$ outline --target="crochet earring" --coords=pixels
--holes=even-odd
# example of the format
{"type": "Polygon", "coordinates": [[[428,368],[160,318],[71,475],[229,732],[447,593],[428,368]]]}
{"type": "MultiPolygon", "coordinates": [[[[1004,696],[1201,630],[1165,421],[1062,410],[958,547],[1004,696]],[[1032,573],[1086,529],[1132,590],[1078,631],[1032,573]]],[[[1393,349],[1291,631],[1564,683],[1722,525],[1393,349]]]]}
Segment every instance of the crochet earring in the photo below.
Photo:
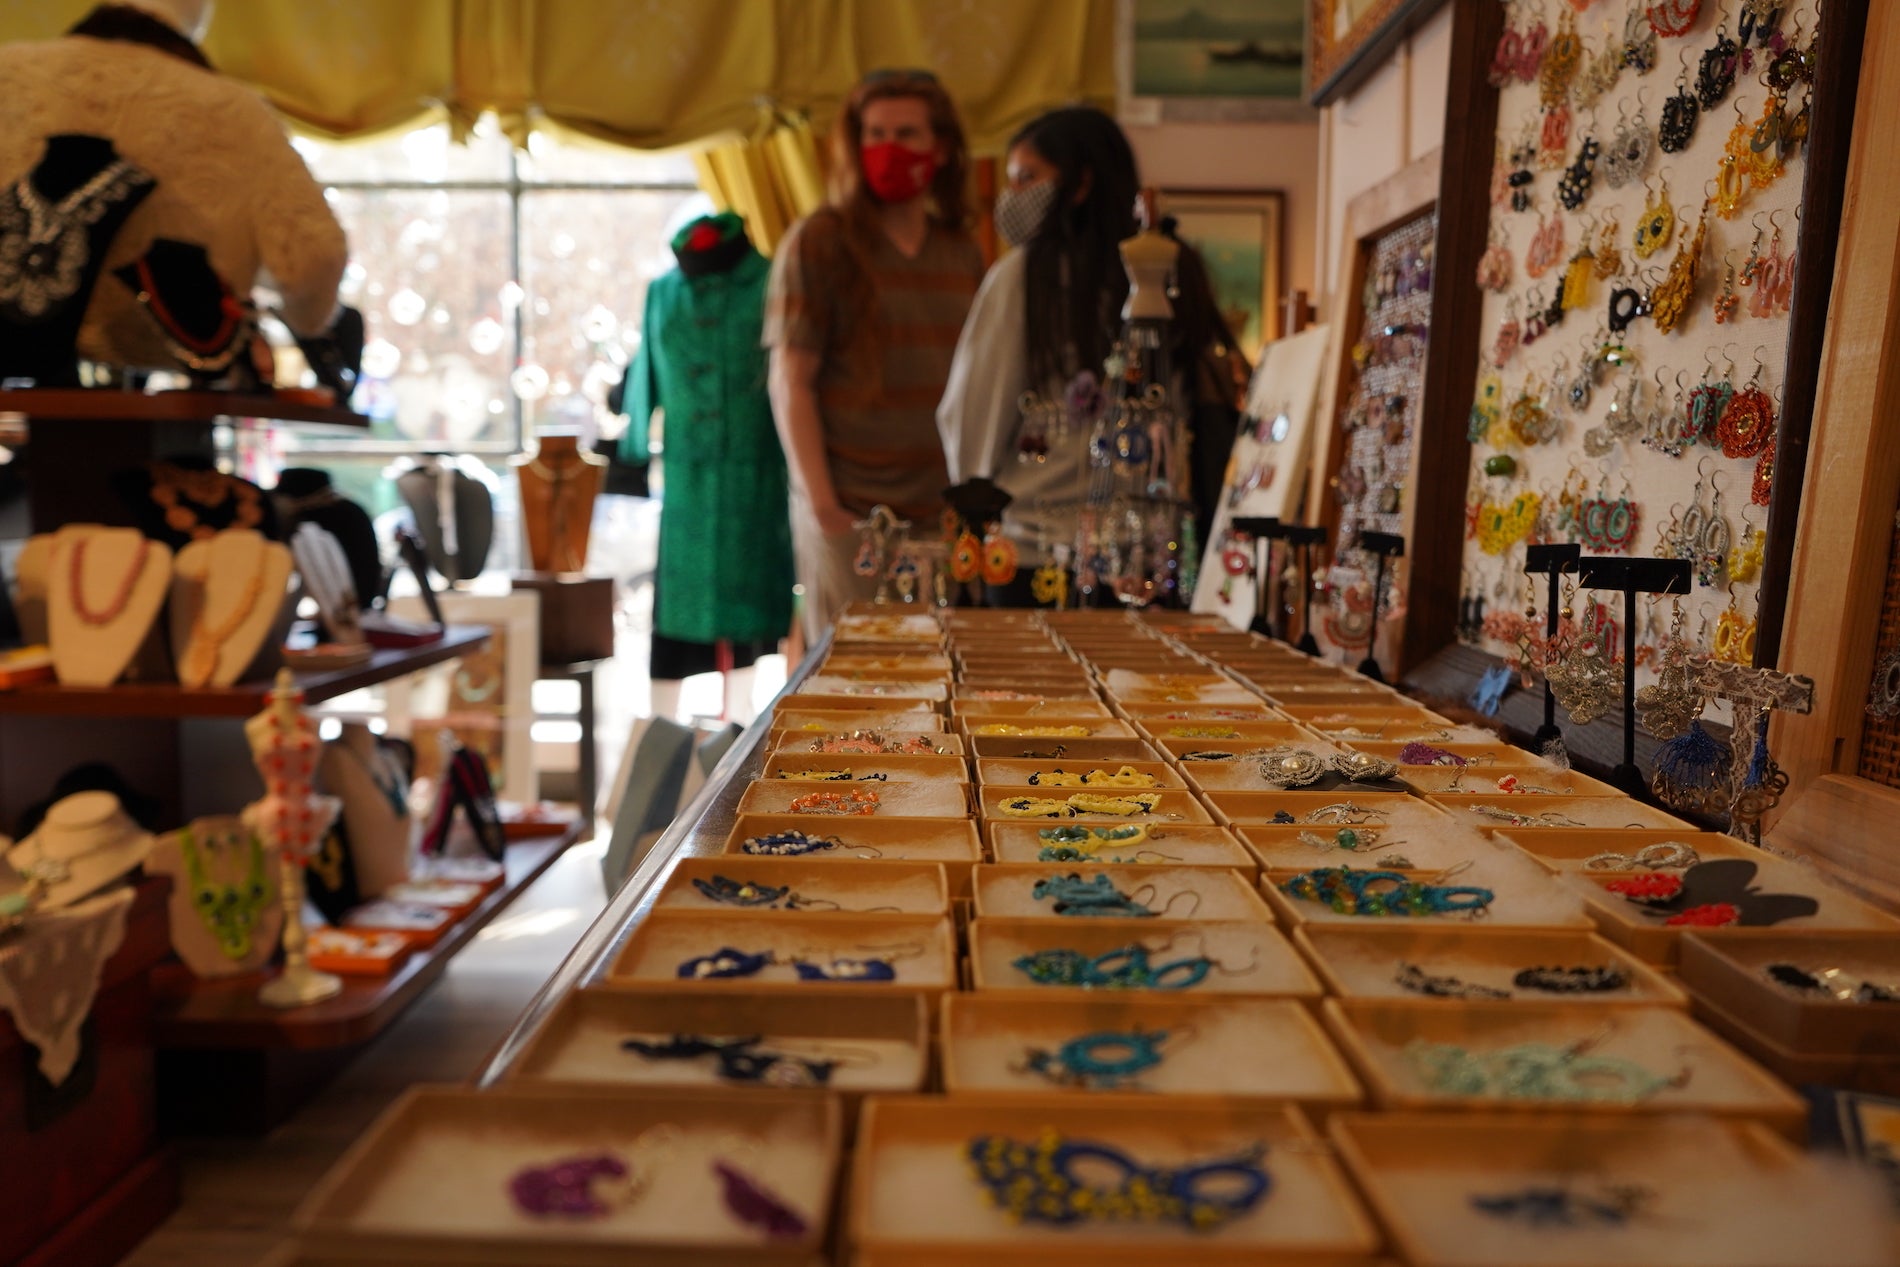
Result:
{"type": "Polygon", "coordinates": [[[1594,273],[1599,280],[1607,280],[1623,272],[1624,262],[1619,242],[1620,223],[1613,209],[1607,213],[1606,219],[1597,234],[1597,239],[1594,249],[1594,273]]]}
{"type": "Polygon", "coordinates": [[[1543,110],[1536,165],[1540,170],[1557,171],[1564,168],[1572,123],[1572,113],[1567,103],[1543,110]]]}
{"type": "Polygon", "coordinates": [[[1676,85],[1676,92],[1664,101],[1661,112],[1657,143],[1664,152],[1678,153],[1687,149],[1692,141],[1700,113],[1699,102],[1688,86],[1687,49],[1678,54],[1682,64],[1676,85]]]}
{"type": "Polygon", "coordinates": [[[1785,171],[1784,152],[1791,148],[1783,140],[1790,124],[1786,112],[1786,97],[1782,92],[1771,90],[1764,100],[1762,115],[1749,134],[1746,153],[1738,155],[1751,186],[1756,189],[1765,189],[1773,185],[1785,171]]]}
{"type": "Polygon", "coordinates": [[[1725,144],[1716,175],[1714,201],[1718,215],[1725,220],[1732,219],[1748,192],[1748,162],[1752,156],[1749,147],[1751,128],[1742,111],[1741,101],[1738,97],[1734,102],[1736,121],[1725,144]]]}
{"type": "Polygon", "coordinates": [[[1489,244],[1481,257],[1476,270],[1476,282],[1481,289],[1496,293],[1507,291],[1511,284],[1513,268],[1509,246],[1502,233],[1494,226],[1489,244]]]}
{"type": "MultiPolygon", "coordinates": [[[[1612,189],[1618,189],[1641,179],[1650,157],[1651,139],[1646,122],[1639,107],[1633,122],[1628,117],[1621,117],[1608,152],[1603,161],[1606,182],[1612,189]]],[[[1620,117],[1623,108],[1619,106],[1620,117]]]]}
{"type": "Polygon", "coordinates": [[[1561,15],[1557,32],[1550,38],[1537,72],[1540,103],[1547,112],[1566,105],[1570,86],[1577,73],[1583,52],[1582,42],[1576,31],[1573,13],[1566,12],[1561,15]]]}
{"type": "Polygon", "coordinates": [[[1774,233],[1765,254],[1758,256],[1751,274],[1754,290],[1748,305],[1750,315],[1766,318],[1786,309],[1785,295],[1791,290],[1792,260],[1780,255],[1781,236],[1779,225],[1773,218],[1779,212],[1771,212],[1768,217],[1774,233]]]}
{"type": "Polygon", "coordinates": [[[1706,201],[1694,233],[1689,241],[1680,246],[1670,264],[1664,281],[1651,293],[1651,316],[1658,330],[1666,334],[1674,331],[1686,314],[1697,279],[1700,258],[1706,242],[1708,205],[1706,201]]]}
{"type": "Polygon", "coordinates": [[[1712,651],[1715,659],[1743,665],[1753,665],[1758,621],[1743,616],[1739,607],[1738,592],[1731,588],[1729,605],[1717,617],[1712,651]]]}
{"type": "Polygon", "coordinates": [[[1675,213],[1669,198],[1669,188],[1666,176],[1659,179],[1659,189],[1647,192],[1645,206],[1633,234],[1633,248],[1639,258],[1647,259],[1665,247],[1673,238],[1676,225],[1675,213]]]}
{"type": "Polygon", "coordinates": [[[1657,33],[1641,3],[1632,3],[1626,15],[1623,39],[1623,58],[1625,65],[1642,74],[1648,74],[1657,64],[1659,45],[1657,33]]]}
{"type": "Polygon", "coordinates": [[[1505,313],[1500,321],[1493,349],[1493,362],[1501,368],[1509,362],[1522,345],[1522,325],[1518,315],[1517,296],[1511,295],[1506,298],[1505,313]]]}
{"type": "MultiPolygon", "coordinates": [[[[1695,552],[1693,559],[1698,579],[1703,586],[1712,588],[1720,586],[1726,578],[1726,566],[1732,539],[1732,532],[1724,511],[1719,480],[1723,473],[1718,470],[1708,475],[1712,494],[1712,504],[1698,540],[1694,542],[1695,552]]],[[[1703,461],[1711,460],[1713,455],[1706,455],[1703,461]]]]}
{"type": "Polygon", "coordinates": [[[1647,20],[1652,29],[1657,35],[1675,37],[1686,34],[1693,25],[1700,13],[1703,0],[1657,0],[1644,6],[1647,20]]]}
{"type": "Polygon", "coordinates": [[[1734,87],[1740,56],[1740,46],[1723,30],[1718,30],[1715,43],[1702,53],[1699,61],[1696,86],[1697,100],[1702,109],[1712,109],[1726,99],[1734,87]]]}
{"type": "Polygon", "coordinates": [[[1003,533],[1000,524],[991,524],[983,541],[980,573],[987,586],[1001,587],[1010,584],[1018,573],[1019,556],[1015,543],[1003,533]]]}
{"type": "Polygon", "coordinates": [[[1556,182],[1556,197],[1565,210],[1577,210],[1589,197],[1594,183],[1594,170],[1601,151],[1600,143],[1593,137],[1586,135],[1580,143],[1576,157],[1564,171],[1564,175],[1556,182]]]}
{"type": "Polygon", "coordinates": [[[1775,466],[1775,450],[1770,446],[1759,456],[1751,482],[1751,504],[1766,507],[1771,503],[1775,466]]]}
{"type": "Polygon", "coordinates": [[[1552,268],[1563,258],[1564,244],[1564,220],[1554,208],[1534,234],[1528,247],[1525,259],[1525,271],[1530,278],[1540,278],[1552,268]]]}
{"type": "Polygon", "coordinates": [[[1732,384],[1733,368],[1731,364],[1728,377],[1718,381],[1714,378],[1713,349],[1705,349],[1705,373],[1703,381],[1690,392],[1685,426],[1682,433],[1684,442],[1692,445],[1701,440],[1713,444],[1716,427],[1734,392],[1732,384]]]}
{"type": "Polygon", "coordinates": [[[1744,529],[1740,542],[1730,550],[1727,565],[1728,574],[1732,582],[1743,583],[1752,583],[1758,579],[1762,568],[1766,537],[1748,518],[1745,508],[1743,514],[1744,529]]]}
{"type": "Polygon", "coordinates": [[[1493,425],[1499,421],[1503,388],[1502,381],[1495,368],[1487,367],[1478,382],[1476,395],[1469,416],[1467,439],[1473,445],[1485,442],[1493,425]]]}
{"type": "Polygon", "coordinates": [[[1766,348],[1757,348],[1756,369],[1748,384],[1728,401],[1723,410],[1714,433],[1724,455],[1730,458],[1755,457],[1765,451],[1773,441],[1775,429],[1775,411],[1770,398],[1760,388],[1759,381],[1765,366],[1763,356],[1766,348]]]}

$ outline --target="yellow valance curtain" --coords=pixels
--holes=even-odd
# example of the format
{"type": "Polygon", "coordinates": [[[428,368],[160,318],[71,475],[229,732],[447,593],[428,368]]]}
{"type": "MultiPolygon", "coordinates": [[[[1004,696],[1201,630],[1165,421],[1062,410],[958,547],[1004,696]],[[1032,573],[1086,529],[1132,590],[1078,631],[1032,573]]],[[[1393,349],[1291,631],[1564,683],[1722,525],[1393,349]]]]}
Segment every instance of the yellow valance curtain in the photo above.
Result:
{"type": "MultiPolygon", "coordinates": [[[[755,129],[762,105],[809,116],[821,130],[863,71],[885,67],[930,67],[959,102],[974,149],[995,152],[1014,129],[1040,110],[1074,100],[1113,103],[1113,0],[647,0],[299,0],[224,0],[215,7],[205,52],[221,70],[255,84],[298,126],[333,137],[364,136],[444,115],[463,125],[491,109],[518,139],[531,127],[565,129],[634,148],[659,149],[755,129]]],[[[85,0],[0,0],[0,40],[50,38],[67,28],[93,6],[85,0]]]]}
{"type": "Polygon", "coordinates": [[[749,237],[762,253],[770,256],[792,223],[822,206],[825,198],[824,176],[813,131],[804,118],[773,115],[768,118],[757,135],[701,149],[693,155],[701,187],[721,210],[734,210],[745,219],[749,237]]]}

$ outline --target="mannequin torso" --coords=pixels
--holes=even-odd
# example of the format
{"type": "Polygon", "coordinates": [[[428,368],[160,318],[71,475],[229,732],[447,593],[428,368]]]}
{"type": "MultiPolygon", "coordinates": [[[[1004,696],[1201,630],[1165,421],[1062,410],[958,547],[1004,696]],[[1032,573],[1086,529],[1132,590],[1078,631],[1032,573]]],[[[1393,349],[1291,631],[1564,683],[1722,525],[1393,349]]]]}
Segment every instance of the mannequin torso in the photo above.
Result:
{"type": "Polygon", "coordinates": [[[531,566],[537,572],[581,572],[585,567],[594,505],[607,464],[592,453],[580,450],[576,433],[543,433],[532,456],[515,462],[531,566]]]}

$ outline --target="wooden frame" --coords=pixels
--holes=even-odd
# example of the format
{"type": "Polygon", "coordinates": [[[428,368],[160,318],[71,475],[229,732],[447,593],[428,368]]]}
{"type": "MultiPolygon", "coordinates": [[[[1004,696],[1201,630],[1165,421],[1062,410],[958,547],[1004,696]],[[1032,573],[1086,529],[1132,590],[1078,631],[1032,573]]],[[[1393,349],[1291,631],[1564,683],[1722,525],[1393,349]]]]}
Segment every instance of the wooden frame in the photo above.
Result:
{"type": "Polygon", "coordinates": [[[1385,61],[1398,44],[1437,10],[1446,0],[1309,0],[1307,69],[1312,105],[1325,106],[1354,89],[1385,61]]]}
{"type": "Polygon", "coordinates": [[[1889,421],[1900,407],[1900,357],[1891,353],[1900,328],[1900,154],[1888,140],[1900,122],[1900,13],[1879,4],[1868,15],[1839,242],[1806,469],[1803,508],[1795,543],[1779,668],[1809,674],[1815,681],[1814,711],[1807,716],[1776,714],[1772,727],[1775,754],[1790,777],[1791,791],[1769,828],[1768,842],[1803,853],[1891,906],[1900,903],[1900,850],[1893,849],[1893,823],[1900,814],[1900,792],[1855,774],[1892,521],[1888,512],[1900,497],[1900,434],[1889,421]]]}
{"type": "Polygon", "coordinates": [[[1250,361],[1257,360],[1263,345],[1280,337],[1284,283],[1285,239],[1285,193],[1278,190],[1245,191],[1186,189],[1160,190],[1160,212],[1177,218],[1179,236],[1200,251],[1219,300],[1219,259],[1206,238],[1195,231],[1196,217],[1258,216],[1261,269],[1257,295],[1249,312],[1259,336],[1249,339],[1244,330],[1229,330],[1250,361]]]}
{"type": "MultiPolygon", "coordinates": [[[[1139,124],[1269,122],[1312,122],[1316,115],[1303,90],[1288,96],[1177,96],[1136,93],[1136,52],[1137,0],[1116,0],[1115,16],[1116,32],[1115,51],[1118,105],[1117,112],[1124,122],[1139,124]]],[[[1307,0],[1279,0],[1299,10],[1307,0]]],[[[1311,38],[1303,39],[1303,48],[1310,57],[1311,38]]],[[[1303,75],[1301,89],[1310,88],[1312,80],[1303,75]]]]}

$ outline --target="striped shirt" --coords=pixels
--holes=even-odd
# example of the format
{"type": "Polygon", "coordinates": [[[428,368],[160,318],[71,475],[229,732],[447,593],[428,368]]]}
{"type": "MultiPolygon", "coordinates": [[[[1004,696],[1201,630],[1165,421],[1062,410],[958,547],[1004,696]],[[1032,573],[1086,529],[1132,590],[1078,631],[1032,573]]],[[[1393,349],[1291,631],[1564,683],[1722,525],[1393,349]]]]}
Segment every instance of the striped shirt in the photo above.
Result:
{"type": "Polygon", "coordinates": [[[833,483],[840,505],[861,515],[879,502],[926,530],[934,527],[949,479],[934,417],[961,329],[984,271],[980,250],[970,235],[933,226],[916,256],[906,256],[881,232],[868,256],[876,291],[875,322],[863,331],[847,309],[839,270],[858,267],[846,244],[843,217],[825,208],[795,225],[777,249],[767,295],[763,341],[767,347],[791,347],[821,353],[816,393],[833,483]]]}

